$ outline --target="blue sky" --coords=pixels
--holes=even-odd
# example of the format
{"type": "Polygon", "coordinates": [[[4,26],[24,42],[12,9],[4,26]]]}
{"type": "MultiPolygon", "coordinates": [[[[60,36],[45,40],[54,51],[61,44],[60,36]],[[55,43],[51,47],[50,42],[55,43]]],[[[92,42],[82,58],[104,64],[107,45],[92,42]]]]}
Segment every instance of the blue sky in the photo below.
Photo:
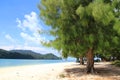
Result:
{"type": "Polygon", "coordinates": [[[42,21],[39,17],[39,9],[37,8],[37,4],[41,1],[39,0],[6,0],[0,0],[0,32],[0,48],[7,50],[17,49],[21,49],[32,50],[41,53],[46,53],[53,52],[55,54],[58,52],[53,49],[44,47],[41,44],[42,41],[48,41],[49,39],[53,39],[53,37],[45,36],[39,34],[38,31],[38,30],[41,31],[44,29],[49,29],[42,21]]]}

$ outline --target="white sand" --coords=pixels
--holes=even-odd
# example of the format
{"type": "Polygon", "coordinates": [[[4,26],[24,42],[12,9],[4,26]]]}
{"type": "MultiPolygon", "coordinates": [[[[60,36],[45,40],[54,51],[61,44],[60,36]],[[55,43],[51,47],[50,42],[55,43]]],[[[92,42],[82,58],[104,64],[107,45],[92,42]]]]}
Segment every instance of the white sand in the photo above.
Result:
{"type": "Polygon", "coordinates": [[[93,74],[86,74],[84,70],[85,69],[85,65],[80,65],[76,63],[71,62],[68,62],[64,63],[59,63],[51,64],[37,65],[21,66],[16,67],[0,68],[0,80],[120,80],[120,68],[112,66],[112,65],[109,64],[111,63],[101,62],[97,64],[95,64],[95,68],[97,68],[98,73],[91,75],[93,74]]]}
{"type": "Polygon", "coordinates": [[[72,64],[74,63],[69,62],[67,63],[60,63],[48,64],[36,65],[22,66],[12,67],[0,68],[0,80],[58,80],[59,78],[59,74],[61,74],[64,70],[65,66],[72,64]]]}

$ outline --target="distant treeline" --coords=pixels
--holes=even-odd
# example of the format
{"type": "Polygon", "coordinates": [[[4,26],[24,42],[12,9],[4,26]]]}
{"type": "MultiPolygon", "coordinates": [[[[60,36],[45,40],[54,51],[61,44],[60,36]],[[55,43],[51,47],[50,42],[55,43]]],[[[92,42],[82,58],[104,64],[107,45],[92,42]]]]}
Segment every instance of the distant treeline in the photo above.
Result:
{"type": "Polygon", "coordinates": [[[34,52],[30,50],[14,50],[8,51],[1,49],[0,50],[0,59],[60,59],[62,58],[58,57],[55,55],[51,53],[45,54],[44,55],[39,53],[34,52]]]}

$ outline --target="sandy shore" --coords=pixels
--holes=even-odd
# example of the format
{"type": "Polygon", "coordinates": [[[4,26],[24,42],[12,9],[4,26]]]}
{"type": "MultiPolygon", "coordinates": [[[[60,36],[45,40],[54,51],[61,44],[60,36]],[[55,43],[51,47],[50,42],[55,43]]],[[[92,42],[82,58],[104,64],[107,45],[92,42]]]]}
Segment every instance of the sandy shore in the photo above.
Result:
{"type": "Polygon", "coordinates": [[[67,62],[69,63],[60,63],[48,64],[36,65],[22,66],[12,67],[0,68],[0,80],[59,80],[59,74],[61,74],[64,70],[65,67],[71,64],[74,64],[70,62],[71,63],[67,62]]]}
{"type": "Polygon", "coordinates": [[[85,65],[80,65],[76,63],[68,62],[66,63],[57,63],[53,64],[37,65],[21,66],[16,67],[0,68],[0,80],[120,80],[120,68],[115,67],[111,65],[109,64],[111,63],[96,63],[95,66],[97,73],[93,74],[86,74],[85,71],[85,65]]]}

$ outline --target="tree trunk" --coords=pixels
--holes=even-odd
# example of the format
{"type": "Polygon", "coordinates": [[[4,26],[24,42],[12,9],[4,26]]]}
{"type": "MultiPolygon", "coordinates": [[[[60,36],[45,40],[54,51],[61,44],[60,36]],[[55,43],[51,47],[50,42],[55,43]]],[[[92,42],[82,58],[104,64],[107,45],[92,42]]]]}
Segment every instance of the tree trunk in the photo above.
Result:
{"type": "Polygon", "coordinates": [[[93,48],[90,48],[87,53],[87,67],[86,65],[87,69],[87,73],[94,73],[94,59],[93,48]]]}
{"type": "Polygon", "coordinates": [[[84,65],[84,61],[82,56],[80,56],[80,64],[83,65],[84,65]]]}

